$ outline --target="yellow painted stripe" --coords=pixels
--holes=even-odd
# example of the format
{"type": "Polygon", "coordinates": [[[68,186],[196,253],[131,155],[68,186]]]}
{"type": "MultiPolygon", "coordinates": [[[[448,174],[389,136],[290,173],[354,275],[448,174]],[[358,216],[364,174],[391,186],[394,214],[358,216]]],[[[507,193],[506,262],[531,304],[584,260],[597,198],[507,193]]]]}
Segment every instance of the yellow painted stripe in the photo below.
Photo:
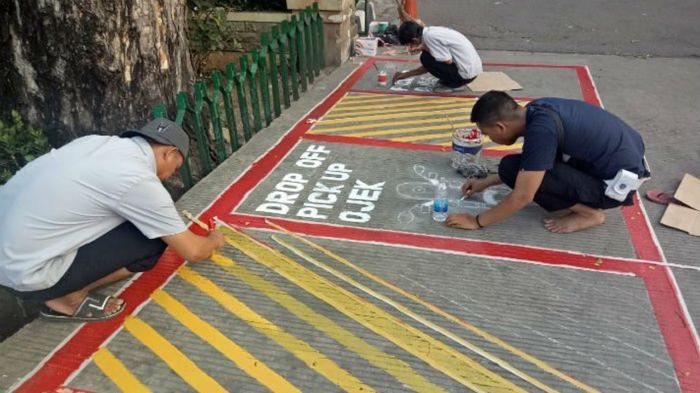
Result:
{"type": "Polygon", "coordinates": [[[394,138],[390,139],[394,141],[408,142],[412,142],[426,140],[452,138],[452,132],[448,133],[440,133],[424,134],[412,136],[394,138]]]}
{"type": "Polygon", "coordinates": [[[324,301],[362,325],[380,335],[454,379],[468,388],[478,392],[524,392],[524,390],[453,348],[397,318],[366,300],[329,281],[279,252],[238,231],[227,228],[224,232],[226,241],[256,261],[270,268],[313,295],[324,301]]]}
{"type": "Polygon", "coordinates": [[[386,103],[378,104],[372,104],[347,107],[339,105],[334,108],[333,112],[340,112],[344,113],[376,109],[380,107],[384,109],[405,107],[424,106],[430,106],[440,104],[453,104],[466,106],[474,104],[474,101],[462,101],[451,99],[423,99],[421,100],[411,100],[408,102],[386,103]]]}
{"type": "Polygon", "coordinates": [[[212,378],[202,370],[182,352],[145,322],[133,316],[127,316],[124,322],[125,329],[146,346],[159,357],[176,373],[195,390],[202,392],[226,392],[226,390],[212,378]]]}
{"type": "Polygon", "coordinates": [[[194,314],[185,306],[163,290],[157,289],[152,296],[154,301],[174,318],[234,363],[243,371],[269,389],[274,392],[299,392],[301,391],[257,358],[223,334],[217,329],[194,314]]]}
{"type": "Polygon", "coordinates": [[[428,115],[432,115],[439,116],[439,109],[454,109],[458,108],[462,110],[464,114],[469,114],[471,110],[472,106],[468,105],[451,103],[444,103],[442,104],[437,104],[430,106],[422,105],[418,104],[411,107],[407,107],[396,109],[384,109],[368,110],[360,112],[346,113],[338,112],[340,113],[329,112],[321,122],[325,122],[328,119],[332,119],[341,117],[344,118],[355,118],[372,115],[376,115],[392,113],[412,113],[419,110],[424,112],[428,115]],[[426,109],[430,109],[430,111],[426,111],[426,109]]]}
{"type": "Polygon", "coordinates": [[[359,355],[373,365],[383,370],[398,380],[401,384],[419,392],[442,392],[442,388],[432,383],[413,370],[410,365],[371,345],[325,316],[316,312],[306,305],[288,294],[274,284],[269,282],[230,259],[218,254],[214,254],[211,260],[225,270],[250,286],[278,303],[296,316],[335,340],[342,345],[359,355]]]}
{"type": "Polygon", "coordinates": [[[355,125],[351,126],[331,127],[315,126],[310,133],[329,133],[343,131],[351,131],[372,129],[379,128],[383,129],[396,126],[405,125],[431,124],[434,125],[449,125],[453,124],[457,127],[473,124],[468,122],[468,116],[455,116],[450,117],[452,124],[446,119],[441,120],[440,118],[428,119],[419,119],[404,121],[386,122],[355,125]]]}
{"type": "Polygon", "coordinates": [[[452,109],[447,108],[436,111],[411,111],[399,113],[369,116],[358,116],[334,119],[322,120],[317,123],[322,125],[333,124],[354,123],[375,121],[376,120],[401,119],[420,117],[428,117],[428,116],[437,118],[442,117],[443,119],[445,114],[468,114],[464,108],[452,109]]]}
{"type": "Polygon", "coordinates": [[[320,245],[306,238],[292,232],[276,224],[266,220],[269,225],[308,245],[329,257],[359,273],[373,281],[390,289],[396,293],[402,295],[411,300],[420,304],[429,310],[463,327],[471,332],[527,361],[541,369],[575,386],[584,391],[591,393],[599,392],[596,389],[568,375],[561,372],[547,363],[517,348],[495,336],[455,316],[390,282],[383,279],[360,267],[343,257],[320,245]]]}
{"type": "Polygon", "coordinates": [[[385,303],[403,314],[436,332],[442,334],[458,344],[484,357],[527,382],[548,393],[553,393],[557,391],[524,372],[518,369],[506,361],[488,352],[482,348],[468,341],[461,338],[456,334],[440,326],[417,314],[401,304],[375,291],[333,268],[323,263],[285,242],[273,235],[272,239],[302,258],[347,283],[357,288],[371,296],[385,303]]]}
{"type": "Polygon", "coordinates": [[[342,368],[335,362],[307,343],[297,338],[257,313],[232,295],[223,290],[214,283],[188,267],[184,266],[179,269],[180,277],[214,299],[230,312],[248,324],[280,345],[302,361],[308,366],[344,390],[350,392],[374,392],[374,390],[342,368]]]}
{"type": "Polygon", "coordinates": [[[514,150],[518,150],[522,149],[523,143],[516,143],[512,145],[497,145],[489,147],[487,147],[491,150],[505,151],[514,150]]]}
{"type": "Polygon", "coordinates": [[[151,390],[140,382],[125,366],[122,362],[118,359],[107,349],[103,347],[93,354],[92,359],[98,368],[123,392],[129,393],[134,392],[138,393],[143,392],[151,392],[151,390]]]}
{"type": "MultiPolygon", "coordinates": [[[[373,137],[390,135],[399,134],[399,138],[401,134],[408,134],[420,132],[440,130],[448,130],[452,131],[453,127],[451,124],[444,125],[426,126],[422,127],[404,128],[392,128],[388,130],[376,131],[370,131],[357,133],[353,133],[343,134],[344,136],[359,137],[373,137]]],[[[455,127],[460,127],[460,124],[455,124],[455,127]]],[[[449,133],[451,137],[452,132],[449,133]]]]}

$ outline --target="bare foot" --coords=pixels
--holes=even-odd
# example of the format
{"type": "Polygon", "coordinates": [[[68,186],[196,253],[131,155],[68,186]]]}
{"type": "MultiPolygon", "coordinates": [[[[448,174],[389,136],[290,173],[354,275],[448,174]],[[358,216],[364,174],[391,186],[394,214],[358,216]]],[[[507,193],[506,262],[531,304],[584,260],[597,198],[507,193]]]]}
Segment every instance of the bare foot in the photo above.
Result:
{"type": "Polygon", "coordinates": [[[584,214],[573,212],[561,217],[544,219],[544,227],[551,232],[556,233],[570,233],[579,231],[601,225],[605,222],[605,215],[599,211],[595,211],[595,214],[584,214]]]}

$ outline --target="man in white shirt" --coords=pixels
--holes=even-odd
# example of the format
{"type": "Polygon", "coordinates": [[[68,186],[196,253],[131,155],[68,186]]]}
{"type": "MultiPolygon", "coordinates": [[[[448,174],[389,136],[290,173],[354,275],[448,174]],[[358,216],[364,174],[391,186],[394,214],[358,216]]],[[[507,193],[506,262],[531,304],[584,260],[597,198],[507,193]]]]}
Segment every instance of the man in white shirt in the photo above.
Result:
{"type": "Polygon", "coordinates": [[[134,273],[152,269],[167,245],[186,260],[197,261],[206,259],[224,243],[222,233],[210,231],[207,236],[199,236],[188,230],[177,212],[172,199],[161,182],[174,174],[184,161],[189,150],[189,137],[180,126],[169,120],[159,119],[151,122],[139,130],[127,131],[121,137],[96,135],[81,137],[32,161],[0,188],[0,284],[24,300],[41,301],[47,306],[41,313],[46,318],[67,320],[94,321],[112,318],[124,310],[123,300],[93,292],[95,288],[123,279],[134,273]]]}
{"type": "Polygon", "coordinates": [[[396,73],[393,78],[394,84],[399,80],[428,73],[438,78],[439,82],[434,91],[443,92],[460,91],[465,89],[467,84],[473,81],[483,70],[481,60],[473,45],[464,35],[450,28],[433,26],[426,28],[414,21],[406,21],[399,27],[399,40],[402,45],[408,45],[411,52],[418,50],[422,51],[420,58],[421,66],[413,70],[396,73]]]}

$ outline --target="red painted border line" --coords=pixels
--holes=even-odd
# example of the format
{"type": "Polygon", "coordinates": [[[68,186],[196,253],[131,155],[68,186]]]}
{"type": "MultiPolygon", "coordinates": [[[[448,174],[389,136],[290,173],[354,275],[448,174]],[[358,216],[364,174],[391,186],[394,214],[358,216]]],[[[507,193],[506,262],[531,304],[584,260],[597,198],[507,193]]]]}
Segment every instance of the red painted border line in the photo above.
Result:
{"type": "MultiPolygon", "coordinates": [[[[308,140],[319,141],[331,143],[349,144],[399,149],[418,151],[425,151],[446,152],[451,151],[451,147],[445,146],[395,141],[379,139],[374,139],[354,137],[338,135],[320,134],[307,134],[303,135],[303,139],[308,140]]],[[[490,157],[502,157],[510,154],[517,153],[517,151],[492,150],[487,148],[482,150],[482,155],[490,157]]]]}
{"type": "Polygon", "coordinates": [[[634,198],[634,205],[630,206],[626,206],[622,208],[622,214],[630,236],[637,258],[641,259],[661,262],[663,259],[661,253],[653,239],[651,231],[646,222],[645,215],[640,206],[641,202],[637,193],[634,198]]]}
{"type": "Polygon", "coordinates": [[[600,256],[560,250],[508,244],[479,240],[422,234],[382,229],[354,227],[313,222],[304,222],[291,219],[237,213],[233,213],[224,218],[226,222],[238,227],[261,229],[274,229],[265,222],[265,220],[275,223],[292,232],[312,236],[364,242],[374,242],[413,247],[429,250],[460,252],[478,257],[499,258],[558,266],[567,266],[611,273],[627,273],[642,277],[650,270],[656,270],[656,266],[644,264],[643,261],[632,261],[606,256],[600,256]]]}
{"type": "Polygon", "coordinates": [[[582,66],[575,66],[576,72],[578,78],[582,96],[584,101],[602,108],[603,106],[597,93],[596,88],[591,78],[592,78],[586,67],[582,66]]]}
{"type": "MultiPolygon", "coordinates": [[[[682,296],[669,267],[664,267],[657,270],[656,274],[645,276],[644,280],[656,319],[670,357],[673,363],[682,392],[700,392],[700,344],[688,317],[687,312],[681,304],[682,296]]],[[[634,205],[622,208],[622,214],[637,257],[641,259],[659,262],[665,262],[659,245],[654,240],[653,229],[642,207],[638,193],[634,198],[634,205]]],[[[586,67],[581,66],[576,69],[582,94],[585,101],[598,106],[603,106],[589,71],[586,67]]]]}
{"type": "Polygon", "coordinates": [[[674,366],[675,373],[682,392],[691,393],[700,392],[700,352],[691,326],[684,310],[680,305],[675,285],[675,281],[671,275],[668,267],[661,267],[655,271],[651,271],[643,278],[653,310],[667,350],[674,366]]]}

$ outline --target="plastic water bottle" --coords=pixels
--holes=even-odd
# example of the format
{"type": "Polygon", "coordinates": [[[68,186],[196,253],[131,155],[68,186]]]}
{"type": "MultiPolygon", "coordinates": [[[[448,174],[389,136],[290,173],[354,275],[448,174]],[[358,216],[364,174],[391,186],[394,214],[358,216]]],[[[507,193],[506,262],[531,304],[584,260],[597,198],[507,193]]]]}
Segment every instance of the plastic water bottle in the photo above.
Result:
{"type": "Polygon", "coordinates": [[[444,177],[442,177],[439,182],[436,188],[435,193],[435,197],[433,203],[433,210],[432,217],[434,221],[439,222],[444,222],[447,217],[448,207],[447,188],[447,184],[444,177]]]}

